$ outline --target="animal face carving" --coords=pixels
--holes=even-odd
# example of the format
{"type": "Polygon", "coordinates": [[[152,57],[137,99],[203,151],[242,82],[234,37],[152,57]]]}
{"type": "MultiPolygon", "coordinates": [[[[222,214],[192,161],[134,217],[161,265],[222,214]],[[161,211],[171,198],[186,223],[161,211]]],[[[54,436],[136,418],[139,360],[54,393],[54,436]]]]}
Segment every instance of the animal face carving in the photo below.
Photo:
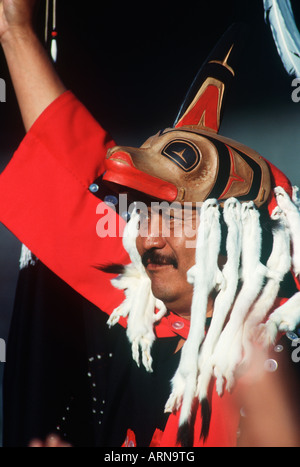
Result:
{"type": "Polygon", "coordinates": [[[219,135],[219,131],[224,105],[224,100],[235,74],[236,65],[243,41],[244,31],[238,26],[233,26],[221,39],[196,76],[187,94],[172,128],[160,132],[146,141],[140,148],[124,147],[116,147],[109,151],[106,161],[106,172],[103,180],[113,183],[118,191],[123,188],[139,191],[153,198],[174,202],[202,202],[209,198],[216,198],[221,202],[233,196],[241,201],[253,201],[258,208],[266,202],[270,194],[271,184],[269,167],[263,158],[253,150],[241,144],[219,135]]]}
{"type": "Polygon", "coordinates": [[[125,187],[142,192],[152,197],[168,201],[191,202],[202,202],[209,198],[216,198],[221,202],[230,197],[235,197],[243,201],[253,200],[258,207],[265,203],[269,195],[271,183],[268,166],[262,157],[251,149],[239,143],[214,133],[200,129],[195,125],[186,127],[167,129],[148,139],[140,148],[124,147],[119,146],[111,149],[107,155],[106,164],[107,171],[104,176],[104,180],[113,182],[125,187]]]}

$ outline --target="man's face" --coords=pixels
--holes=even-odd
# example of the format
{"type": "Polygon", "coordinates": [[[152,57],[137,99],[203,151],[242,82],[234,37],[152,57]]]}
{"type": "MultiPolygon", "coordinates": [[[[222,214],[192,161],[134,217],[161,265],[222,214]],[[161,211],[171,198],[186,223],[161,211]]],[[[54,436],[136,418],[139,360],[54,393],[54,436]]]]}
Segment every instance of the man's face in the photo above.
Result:
{"type": "Polygon", "coordinates": [[[199,216],[198,211],[191,209],[174,208],[156,209],[152,206],[147,212],[141,212],[140,217],[140,228],[136,245],[152,285],[152,291],[155,297],[163,301],[168,309],[181,315],[187,317],[190,312],[193,290],[193,286],[187,282],[187,272],[195,263],[195,242],[199,216]]]}

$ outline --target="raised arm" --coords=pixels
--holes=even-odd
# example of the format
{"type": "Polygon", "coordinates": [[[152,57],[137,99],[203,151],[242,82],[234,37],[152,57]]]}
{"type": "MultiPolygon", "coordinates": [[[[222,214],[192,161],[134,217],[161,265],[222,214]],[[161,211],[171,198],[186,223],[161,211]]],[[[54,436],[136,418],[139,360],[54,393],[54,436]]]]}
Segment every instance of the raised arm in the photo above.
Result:
{"type": "Polygon", "coordinates": [[[0,0],[0,40],[7,62],[19,105],[25,128],[27,132],[34,122],[45,109],[52,102],[65,91],[65,87],[56,73],[48,56],[45,50],[34,32],[32,24],[32,14],[36,0],[0,0]]]}
{"type": "Polygon", "coordinates": [[[33,31],[31,20],[35,0],[0,0],[0,38],[10,70],[26,129],[30,128],[8,165],[0,176],[0,221],[50,269],[86,298],[108,314],[123,300],[123,292],[116,289],[110,283],[111,276],[98,270],[95,265],[115,263],[128,264],[129,258],[123,247],[120,231],[124,228],[125,221],[103,202],[104,191],[100,200],[89,188],[104,173],[107,150],[116,144],[109,135],[70,91],[66,92],[43,48],[33,31]],[[116,227],[116,232],[104,238],[98,236],[97,230],[99,203],[108,209],[109,224],[116,227]]]}

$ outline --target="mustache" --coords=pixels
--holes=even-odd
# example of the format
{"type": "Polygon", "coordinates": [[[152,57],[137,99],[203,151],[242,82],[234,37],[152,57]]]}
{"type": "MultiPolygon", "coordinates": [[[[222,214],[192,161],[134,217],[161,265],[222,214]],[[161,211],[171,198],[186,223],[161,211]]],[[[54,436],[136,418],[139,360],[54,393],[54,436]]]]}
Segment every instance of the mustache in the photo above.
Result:
{"type": "MultiPolygon", "coordinates": [[[[178,263],[175,257],[168,255],[163,255],[156,250],[152,249],[147,251],[142,255],[141,259],[145,269],[149,263],[160,265],[173,265],[178,270],[178,263]]],[[[116,275],[124,274],[126,269],[124,265],[116,263],[111,263],[107,264],[100,264],[94,265],[95,268],[103,272],[116,275]]]]}
{"type": "Polygon", "coordinates": [[[142,256],[142,264],[144,265],[145,269],[149,263],[160,265],[171,265],[175,268],[177,269],[178,267],[178,263],[175,257],[170,255],[164,255],[160,253],[155,249],[150,249],[145,252],[142,256]]]}

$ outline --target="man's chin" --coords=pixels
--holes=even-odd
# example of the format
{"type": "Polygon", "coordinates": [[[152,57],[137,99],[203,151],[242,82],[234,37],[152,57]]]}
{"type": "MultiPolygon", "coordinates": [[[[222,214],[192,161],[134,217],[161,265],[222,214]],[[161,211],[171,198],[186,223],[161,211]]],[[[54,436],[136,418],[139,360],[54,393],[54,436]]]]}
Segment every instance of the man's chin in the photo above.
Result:
{"type": "Polygon", "coordinates": [[[158,277],[158,275],[156,275],[156,276],[152,278],[151,284],[152,292],[155,298],[159,299],[160,300],[165,304],[168,309],[171,309],[177,301],[178,299],[178,291],[176,287],[170,286],[172,284],[172,280],[170,278],[169,283],[166,281],[161,282],[158,277]]]}

